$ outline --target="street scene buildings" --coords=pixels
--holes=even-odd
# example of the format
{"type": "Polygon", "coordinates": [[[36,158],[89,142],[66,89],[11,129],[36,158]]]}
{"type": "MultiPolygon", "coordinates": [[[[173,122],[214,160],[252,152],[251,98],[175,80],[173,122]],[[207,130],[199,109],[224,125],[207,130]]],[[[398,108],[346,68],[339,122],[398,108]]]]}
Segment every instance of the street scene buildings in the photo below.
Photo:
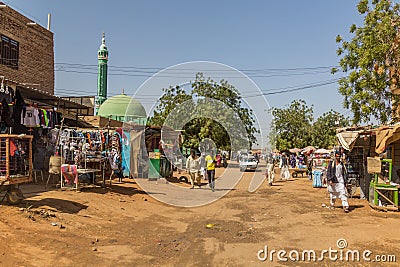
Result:
{"type": "MultiPolygon", "coordinates": [[[[131,97],[123,87],[117,94],[110,93],[108,86],[111,76],[109,70],[113,50],[107,45],[110,38],[107,32],[99,32],[95,51],[97,82],[88,94],[71,91],[67,94],[56,94],[55,42],[49,13],[46,28],[6,3],[0,2],[0,195],[2,199],[0,206],[0,266],[263,266],[304,266],[311,263],[320,266],[395,266],[400,254],[398,243],[400,232],[397,226],[400,220],[398,195],[400,186],[400,127],[396,119],[398,115],[396,63],[388,66],[388,106],[379,114],[382,123],[361,124],[366,109],[380,106],[375,102],[366,107],[362,101],[372,96],[364,95],[360,104],[354,100],[349,88],[357,82],[350,78],[335,81],[348,102],[354,101],[347,107],[354,112],[353,120],[332,109],[314,120],[312,109],[301,98],[282,108],[277,107],[251,106],[245,97],[265,98],[266,93],[262,91],[247,95],[229,71],[218,80],[207,76],[207,71],[183,64],[182,70],[194,72],[184,82],[176,80],[164,85],[158,79],[175,72],[173,67],[155,74],[131,97]],[[148,88],[157,83],[163,93],[150,101],[145,97],[153,96],[148,88]]],[[[383,75],[383,67],[376,59],[371,71],[375,78],[383,75]]],[[[234,68],[213,64],[221,73],[234,68]]],[[[331,71],[348,67],[343,61],[331,71]]],[[[387,62],[398,62],[388,56],[387,62]]]]}

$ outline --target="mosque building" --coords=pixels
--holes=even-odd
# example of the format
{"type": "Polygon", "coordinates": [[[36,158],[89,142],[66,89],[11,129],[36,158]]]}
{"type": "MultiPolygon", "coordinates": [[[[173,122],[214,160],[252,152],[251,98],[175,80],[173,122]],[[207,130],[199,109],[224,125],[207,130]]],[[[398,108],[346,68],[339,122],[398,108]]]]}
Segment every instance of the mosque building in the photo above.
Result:
{"type": "Polygon", "coordinates": [[[99,116],[123,122],[131,122],[140,125],[145,125],[147,117],[146,112],[142,104],[136,99],[125,94],[122,89],[122,94],[117,95],[107,98],[107,87],[108,65],[108,50],[105,41],[105,35],[103,32],[102,41],[98,54],[98,77],[97,86],[96,109],[96,114],[99,116]]]}

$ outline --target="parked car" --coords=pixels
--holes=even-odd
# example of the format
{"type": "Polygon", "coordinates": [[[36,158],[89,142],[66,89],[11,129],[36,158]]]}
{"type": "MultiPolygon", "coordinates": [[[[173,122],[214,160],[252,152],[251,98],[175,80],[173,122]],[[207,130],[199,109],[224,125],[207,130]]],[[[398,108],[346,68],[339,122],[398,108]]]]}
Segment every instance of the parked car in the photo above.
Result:
{"type": "Polygon", "coordinates": [[[258,162],[256,158],[254,156],[250,155],[246,156],[244,156],[240,158],[239,165],[240,171],[243,172],[247,170],[256,170],[258,166],[258,162]]]}

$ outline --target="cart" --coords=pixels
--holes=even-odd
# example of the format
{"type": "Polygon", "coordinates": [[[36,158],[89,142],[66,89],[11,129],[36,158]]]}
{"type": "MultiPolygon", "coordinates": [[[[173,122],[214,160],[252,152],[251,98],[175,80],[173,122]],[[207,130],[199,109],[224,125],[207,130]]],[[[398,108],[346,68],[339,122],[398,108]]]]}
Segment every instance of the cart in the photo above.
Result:
{"type": "Polygon", "coordinates": [[[307,174],[308,170],[305,168],[293,168],[289,169],[292,171],[292,176],[293,178],[297,178],[300,174],[303,178],[304,174],[305,173],[307,177],[307,174]]]}
{"type": "Polygon", "coordinates": [[[32,181],[32,142],[33,136],[0,134],[0,192],[6,191],[2,201],[5,199],[11,204],[18,204],[23,198],[23,194],[19,187],[20,184],[30,182],[32,181]]]}

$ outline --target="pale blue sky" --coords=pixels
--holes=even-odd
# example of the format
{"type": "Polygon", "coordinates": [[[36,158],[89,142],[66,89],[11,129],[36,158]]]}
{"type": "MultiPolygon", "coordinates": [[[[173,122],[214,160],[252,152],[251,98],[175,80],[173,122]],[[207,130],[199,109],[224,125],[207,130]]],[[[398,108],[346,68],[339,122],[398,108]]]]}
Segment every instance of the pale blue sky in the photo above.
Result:
{"type": "MultiPolygon", "coordinates": [[[[72,0],[66,1],[42,0],[2,0],[7,4],[43,26],[47,25],[47,12],[52,14],[51,30],[54,34],[55,44],[55,62],[90,65],[76,68],[63,68],[61,72],[57,66],[55,92],[59,95],[95,95],[97,83],[96,71],[97,51],[101,42],[102,31],[106,32],[106,41],[109,51],[109,66],[136,67],[136,69],[110,70],[110,74],[124,74],[109,76],[108,89],[110,95],[119,94],[124,87],[126,94],[133,94],[148,77],[159,69],[190,61],[210,61],[222,63],[243,71],[265,92],[275,89],[283,89],[323,82],[337,78],[343,74],[331,75],[328,68],[320,68],[338,65],[335,38],[339,33],[349,39],[348,30],[352,23],[361,24],[363,19],[356,11],[357,0],[249,1],[135,1],[72,0]],[[68,73],[64,70],[90,73],[68,73]],[[302,68],[317,68],[311,70],[302,68]]],[[[303,90],[266,96],[271,107],[283,107],[295,99],[305,99],[308,105],[313,105],[316,118],[330,109],[334,109],[346,115],[351,113],[342,108],[342,96],[337,93],[337,83],[303,90]]],[[[150,97],[143,102],[155,102],[150,97]]]]}

